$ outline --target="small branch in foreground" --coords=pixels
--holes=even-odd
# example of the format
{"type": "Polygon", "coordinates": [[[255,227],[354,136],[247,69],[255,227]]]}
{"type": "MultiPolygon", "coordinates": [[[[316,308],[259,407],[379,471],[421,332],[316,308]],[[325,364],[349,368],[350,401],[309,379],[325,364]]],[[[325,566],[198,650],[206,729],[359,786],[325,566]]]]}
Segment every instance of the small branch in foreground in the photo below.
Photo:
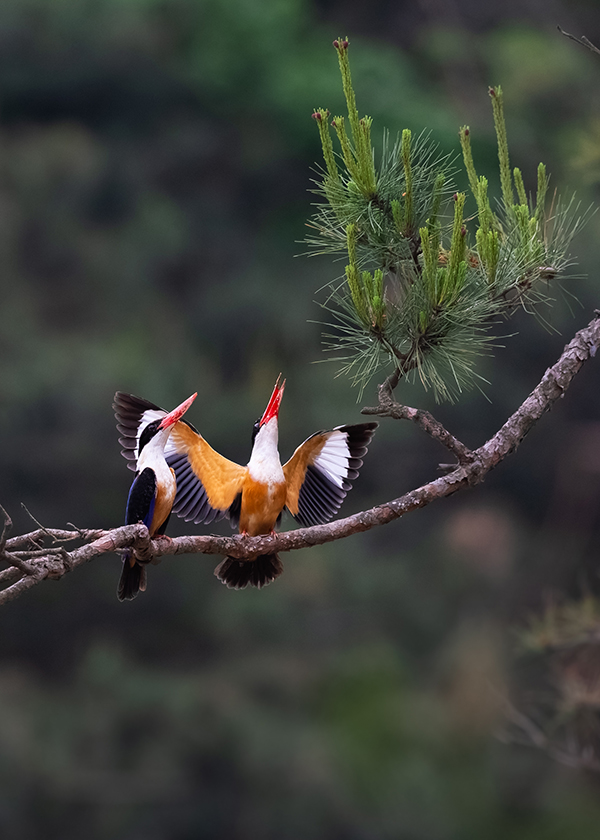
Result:
{"type": "Polygon", "coordinates": [[[22,559],[6,550],[7,538],[8,534],[12,528],[13,523],[11,517],[1,505],[0,510],[4,517],[4,523],[0,540],[0,559],[6,562],[24,575],[35,575],[35,569],[22,559]]]}
{"type": "Polygon", "coordinates": [[[26,534],[13,537],[7,540],[6,547],[11,550],[15,549],[17,546],[30,545],[36,548],[40,547],[39,543],[46,536],[52,538],[53,543],[70,541],[78,539],[87,540],[93,540],[98,538],[106,532],[101,529],[83,529],[69,530],[46,528],[42,528],[26,534]]]}
{"type": "MultiPolygon", "coordinates": [[[[459,464],[449,473],[395,499],[345,518],[326,524],[281,533],[274,536],[248,537],[240,535],[225,537],[208,535],[186,536],[151,541],[144,524],[124,526],[110,531],[87,530],[65,531],[46,529],[6,540],[6,547],[32,545],[29,563],[34,574],[23,574],[15,567],[0,572],[0,583],[8,584],[0,593],[0,604],[9,602],[45,578],[58,579],[71,570],[98,556],[133,546],[138,556],[148,561],[159,556],[194,553],[227,555],[239,559],[251,560],[261,554],[305,548],[341,539],[386,523],[468,486],[482,482],[489,471],[516,449],[527,433],[546,411],[561,397],[586,360],[594,356],[600,344],[600,317],[596,316],[587,327],[579,331],[566,347],[557,362],[548,369],[537,386],[495,435],[479,448],[471,451],[449,433],[426,412],[399,406],[399,415],[414,421],[433,437],[439,440],[459,458],[459,464]],[[41,557],[39,541],[44,536],[63,542],[74,539],[88,540],[86,544],[60,556],[49,551],[41,557]]],[[[389,416],[395,416],[395,404],[390,395],[389,416]]]]}

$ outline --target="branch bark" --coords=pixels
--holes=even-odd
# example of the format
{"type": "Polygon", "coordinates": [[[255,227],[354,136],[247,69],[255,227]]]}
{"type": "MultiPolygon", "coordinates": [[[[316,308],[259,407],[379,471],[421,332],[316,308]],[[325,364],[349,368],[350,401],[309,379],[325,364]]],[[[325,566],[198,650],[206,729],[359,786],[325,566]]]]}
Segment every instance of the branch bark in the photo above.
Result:
{"type": "Polygon", "coordinates": [[[96,557],[131,546],[135,548],[138,555],[151,562],[162,556],[193,553],[226,555],[250,561],[260,554],[300,549],[330,542],[388,523],[416,509],[483,481],[487,473],[517,448],[530,429],[564,393],[585,362],[594,356],[600,344],[600,319],[598,311],[590,324],[575,335],[554,365],[548,369],[537,386],[494,436],[476,450],[469,450],[428,413],[400,405],[393,400],[390,388],[384,383],[379,392],[379,405],[365,410],[366,413],[412,420],[457,457],[458,463],[451,472],[397,498],[353,515],[330,523],[262,537],[197,535],[151,540],[143,524],[124,526],[109,531],[40,529],[22,536],[6,539],[6,528],[0,546],[0,560],[13,564],[0,573],[0,583],[6,586],[0,592],[0,604],[8,602],[47,578],[58,579],[68,572],[96,557]],[[63,547],[57,553],[55,544],[77,539],[86,543],[71,551],[63,547]],[[30,546],[30,551],[18,551],[18,565],[6,554],[17,547],[30,546]],[[52,538],[54,545],[40,555],[43,538],[52,538]],[[27,563],[27,574],[17,566],[27,563]]]}

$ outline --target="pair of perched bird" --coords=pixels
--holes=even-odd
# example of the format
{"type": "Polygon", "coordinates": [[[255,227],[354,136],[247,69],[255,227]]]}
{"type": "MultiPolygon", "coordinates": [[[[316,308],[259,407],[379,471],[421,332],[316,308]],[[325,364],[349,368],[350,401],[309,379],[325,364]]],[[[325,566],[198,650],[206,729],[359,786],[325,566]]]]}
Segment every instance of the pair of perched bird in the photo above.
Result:
{"type": "MultiPolygon", "coordinates": [[[[286,464],[281,465],[278,449],[278,416],[285,385],[279,377],[265,411],[253,428],[251,458],[246,466],[240,466],[217,453],[187,420],[182,419],[197,395],[193,395],[169,413],[149,401],[121,392],[116,392],[113,405],[123,454],[136,474],[127,501],[126,524],[145,523],[152,538],[164,534],[172,510],[186,521],[204,525],[226,516],[241,533],[253,536],[273,533],[285,507],[302,527],[325,523],[335,515],[358,473],[377,423],[373,422],[343,426],[315,433],[300,445],[286,464]]],[[[282,565],[278,555],[272,552],[247,561],[227,557],[215,569],[216,576],[230,588],[240,589],[250,585],[260,588],[281,575],[282,565]]],[[[146,588],[146,568],[132,549],[125,553],[118,593],[119,600],[131,599],[146,588]]]]}

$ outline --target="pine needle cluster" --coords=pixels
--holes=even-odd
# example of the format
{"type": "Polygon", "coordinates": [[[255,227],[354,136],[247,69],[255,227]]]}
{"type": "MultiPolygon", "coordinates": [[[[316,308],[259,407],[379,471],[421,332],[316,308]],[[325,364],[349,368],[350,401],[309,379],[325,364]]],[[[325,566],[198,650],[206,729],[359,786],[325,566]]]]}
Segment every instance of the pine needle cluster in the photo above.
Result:
{"type": "Polygon", "coordinates": [[[489,89],[497,138],[502,198],[495,211],[490,204],[487,179],[477,174],[472,156],[470,129],[466,126],[459,131],[462,156],[478,212],[470,221],[465,218],[465,194],[456,192],[452,182],[457,160],[442,154],[426,132],[415,136],[405,128],[392,145],[386,131],[378,167],[371,139],[372,118],[358,114],[348,58],[349,39],[338,38],[332,43],[337,52],[348,114],[331,118],[330,111],[319,107],[313,114],[320,135],[324,161],[313,191],[322,198],[309,225],[312,234],[306,240],[314,253],[341,254],[347,261],[344,277],[330,284],[325,307],[333,318],[324,343],[361,391],[379,368],[392,363],[402,377],[417,378],[441,400],[451,400],[480,379],[475,369],[478,357],[491,349],[490,324],[519,305],[534,313],[542,301],[548,302],[549,285],[564,277],[571,260],[568,251],[571,240],[583,222],[574,201],[564,203],[555,194],[548,206],[548,178],[544,164],[538,166],[536,197],[527,197],[521,171],[510,166],[501,87],[489,89]]]}

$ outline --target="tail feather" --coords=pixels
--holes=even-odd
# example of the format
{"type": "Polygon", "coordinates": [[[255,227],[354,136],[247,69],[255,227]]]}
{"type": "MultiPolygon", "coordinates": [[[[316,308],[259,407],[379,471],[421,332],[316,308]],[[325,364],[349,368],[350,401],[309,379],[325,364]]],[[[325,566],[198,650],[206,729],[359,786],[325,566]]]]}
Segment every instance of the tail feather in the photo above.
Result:
{"type": "Polygon", "coordinates": [[[262,555],[251,561],[241,561],[231,557],[226,557],[216,568],[214,572],[218,579],[231,589],[242,589],[249,585],[260,589],[275,580],[283,571],[283,565],[277,554],[262,555]]]}
{"type": "Polygon", "coordinates": [[[146,567],[135,560],[132,554],[124,556],[122,571],[118,586],[117,595],[119,601],[135,599],[139,591],[145,591],[147,579],[146,574],[146,567]]]}

